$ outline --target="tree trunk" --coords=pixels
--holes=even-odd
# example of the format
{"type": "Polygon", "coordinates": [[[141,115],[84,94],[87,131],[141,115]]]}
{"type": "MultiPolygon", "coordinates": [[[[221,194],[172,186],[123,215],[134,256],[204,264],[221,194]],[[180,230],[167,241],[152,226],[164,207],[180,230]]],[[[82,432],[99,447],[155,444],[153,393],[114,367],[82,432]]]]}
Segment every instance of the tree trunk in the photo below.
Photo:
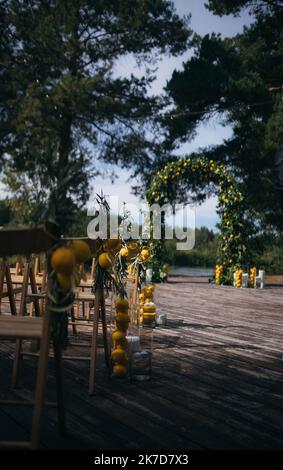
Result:
{"type": "MultiPolygon", "coordinates": [[[[67,195],[69,183],[65,180],[69,175],[69,155],[73,148],[72,135],[72,128],[73,116],[69,110],[68,101],[62,117],[62,124],[59,137],[59,156],[57,174],[57,195],[55,203],[55,215],[56,221],[60,229],[61,234],[65,233],[67,227],[70,222],[70,215],[71,207],[69,207],[69,203],[67,195]]],[[[73,52],[70,57],[69,69],[72,77],[76,77],[78,70],[79,46],[79,40],[78,33],[80,18],[78,8],[74,24],[72,37],[71,39],[73,52]]]]}

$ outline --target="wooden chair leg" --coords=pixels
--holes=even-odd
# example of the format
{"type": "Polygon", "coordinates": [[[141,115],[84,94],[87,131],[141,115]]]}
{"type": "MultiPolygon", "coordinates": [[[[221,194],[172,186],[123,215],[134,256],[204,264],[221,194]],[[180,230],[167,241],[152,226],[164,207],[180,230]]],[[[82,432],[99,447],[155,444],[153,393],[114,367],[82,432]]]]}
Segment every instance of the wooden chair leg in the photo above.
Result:
{"type": "Polygon", "coordinates": [[[11,314],[15,316],[16,315],[17,315],[15,299],[15,296],[12,282],[10,269],[8,265],[7,264],[5,269],[6,273],[6,282],[9,299],[11,314]]]}
{"type": "MultiPolygon", "coordinates": [[[[22,344],[22,340],[18,339],[16,342],[15,355],[13,364],[12,377],[12,388],[16,388],[18,384],[19,370],[20,363],[21,357],[22,344]]],[[[19,315],[22,316],[24,315],[26,306],[26,298],[28,286],[29,274],[30,263],[29,262],[25,263],[24,270],[22,289],[21,296],[19,312],[19,315]]]]}
{"type": "MultiPolygon", "coordinates": [[[[82,317],[85,318],[85,303],[86,302],[82,301],[82,317]]],[[[85,290],[83,286],[82,288],[82,292],[86,291],[85,290]]]]}
{"type": "MultiPolygon", "coordinates": [[[[34,271],[32,268],[32,266],[30,266],[29,275],[32,294],[38,294],[38,290],[37,288],[35,276],[34,271]]],[[[41,312],[40,311],[40,307],[38,298],[34,298],[36,299],[33,299],[33,302],[35,313],[36,316],[39,317],[41,312]]]]}
{"type": "Polygon", "coordinates": [[[102,322],[103,338],[104,346],[105,362],[107,367],[109,368],[110,364],[109,350],[108,343],[107,329],[106,316],[105,301],[104,294],[102,291],[101,296],[101,318],[102,322]]]}
{"type": "Polygon", "coordinates": [[[75,320],[76,320],[74,307],[72,307],[71,310],[71,316],[72,326],[72,330],[74,335],[77,334],[77,329],[75,324],[75,320]]]}
{"type": "Polygon", "coordinates": [[[98,329],[99,315],[99,311],[101,303],[101,294],[100,289],[97,289],[95,296],[94,307],[93,329],[92,334],[92,339],[91,350],[90,357],[91,355],[90,364],[89,389],[89,394],[92,395],[95,393],[95,377],[96,373],[97,351],[97,343],[98,329]]]}
{"type": "MultiPolygon", "coordinates": [[[[42,293],[44,292],[46,288],[46,284],[47,278],[46,270],[44,270],[42,278],[42,282],[40,288],[40,292],[42,293]]],[[[42,315],[42,313],[44,310],[44,306],[45,300],[43,299],[41,299],[39,303],[40,311],[40,315],[42,315]]]]}
{"type": "Polygon", "coordinates": [[[35,276],[37,276],[39,272],[40,268],[40,261],[39,256],[36,256],[35,259],[34,265],[34,269],[33,271],[35,276]]]}
{"type": "Polygon", "coordinates": [[[62,436],[66,435],[66,428],[65,413],[64,404],[63,385],[62,362],[62,351],[60,346],[54,346],[54,360],[56,380],[57,403],[58,421],[59,431],[62,436]]]}
{"type": "MultiPolygon", "coordinates": [[[[33,269],[30,265],[29,274],[31,290],[32,294],[38,294],[38,291],[36,283],[35,274],[35,268],[33,269]]],[[[39,318],[41,313],[39,301],[36,297],[30,305],[30,316],[32,316],[33,312],[33,308],[34,306],[35,316],[39,318]]],[[[33,340],[31,343],[30,350],[31,352],[35,352],[39,350],[39,348],[40,344],[38,340],[33,340]]],[[[36,259],[38,260],[38,256],[36,259]]]]}
{"type": "Polygon", "coordinates": [[[5,276],[6,266],[6,262],[4,258],[1,260],[0,273],[0,314],[1,312],[1,303],[3,291],[4,285],[5,276]]]}
{"type": "Polygon", "coordinates": [[[44,321],[43,328],[44,328],[43,337],[48,338],[49,340],[44,341],[41,345],[38,366],[36,386],[34,410],[32,424],[31,449],[38,449],[40,442],[40,434],[41,422],[43,413],[43,409],[45,397],[46,382],[48,366],[49,353],[50,332],[51,328],[50,321],[44,321]]]}
{"type": "Polygon", "coordinates": [[[23,261],[21,256],[19,256],[17,257],[16,266],[16,275],[22,275],[23,271],[23,261]]]}
{"type": "Polygon", "coordinates": [[[76,312],[74,309],[74,313],[76,319],[77,317],[79,320],[80,312],[80,303],[78,300],[76,306],[76,312]]]}
{"type": "Polygon", "coordinates": [[[90,320],[90,315],[91,311],[90,302],[87,302],[86,311],[86,318],[89,323],[90,320]]]}

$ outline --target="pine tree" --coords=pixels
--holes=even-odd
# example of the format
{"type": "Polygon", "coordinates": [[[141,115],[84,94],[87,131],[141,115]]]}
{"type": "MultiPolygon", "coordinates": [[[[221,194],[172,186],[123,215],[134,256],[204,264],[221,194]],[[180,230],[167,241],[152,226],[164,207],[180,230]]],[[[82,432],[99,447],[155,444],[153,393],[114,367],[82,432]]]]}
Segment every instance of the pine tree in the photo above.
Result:
{"type": "Polygon", "coordinates": [[[211,119],[232,127],[233,134],[220,145],[207,147],[200,151],[209,159],[224,161],[232,168],[242,182],[249,206],[255,210],[259,219],[265,228],[281,227],[283,219],[273,177],[274,157],[279,140],[283,135],[283,96],[282,92],[283,82],[283,38],[282,34],[283,14],[283,0],[254,1],[242,0],[210,0],[207,5],[216,14],[238,14],[242,8],[247,8],[251,15],[251,24],[241,33],[232,38],[224,38],[215,34],[195,38],[196,51],[181,71],[175,71],[166,89],[174,105],[174,109],[166,122],[170,133],[170,145],[176,145],[191,138],[200,123],[204,123],[211,119]]]}
{"type": "Polygon", "coordinates": [[[71,222],[75,208],[85,203],[89,195],[89,181],[99,170],[99,160],[118,163],[123,167],[149,168],[154,155],[153,151],[154,143],[149,140],[146,124],[152,123],[161,105],[160,98],[148,95],[148,87],[153,79],[154,64],[160,54],[178,54],[186,48],[190,34],[187,18],[182,19],[175,13],[172,1],[164,0],[3,0],[1,4],[1,39],[0,53],[1,71],[0,118],[1,158],[4,163],[5,181],[14,194],[14,211],[18,208],[24,222],[49,218],[58,223],[64,233],[71,222]],[[117,77],[117,64],[120,58],[130,55],[144,65],[145,72],[140,79],[132,75],[128,78],[117,77]]]}

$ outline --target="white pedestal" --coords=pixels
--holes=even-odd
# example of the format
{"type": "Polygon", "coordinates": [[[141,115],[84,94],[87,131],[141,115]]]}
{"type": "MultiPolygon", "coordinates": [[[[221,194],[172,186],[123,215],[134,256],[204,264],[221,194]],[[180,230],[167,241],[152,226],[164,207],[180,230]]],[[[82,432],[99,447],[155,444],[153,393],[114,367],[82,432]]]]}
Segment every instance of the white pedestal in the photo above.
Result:
{"type": "Polygon", "coordinates": [[[153,270],[151,269],[146,269],[146,282],[152,282],[152,280],[153,270]]]}
{"type": "Polygon", "coordinates": [[[263,270],[259,270],[259,275],[257,276],[261,279],[260,288],[264,288],[265,282],[265,271],[263,270]]]}

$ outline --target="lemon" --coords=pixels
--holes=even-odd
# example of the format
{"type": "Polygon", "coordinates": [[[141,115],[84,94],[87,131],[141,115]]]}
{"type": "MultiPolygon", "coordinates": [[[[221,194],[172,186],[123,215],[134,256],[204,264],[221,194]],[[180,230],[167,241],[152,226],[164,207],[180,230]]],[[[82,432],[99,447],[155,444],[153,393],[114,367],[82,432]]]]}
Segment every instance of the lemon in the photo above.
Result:
{"type": "Polygon", "coordinates": [[[153,312],[149,312],[151,313],[144,313],[143,315],[144,319],[151,319],[156,317],[156,314],[153,312]]]}
{"type": "Polygon", "coordinates": [[[117,311],[124,312],[124,313],[128,311],[129,307],[129,303],[127,299],[118,298],[115,302],[115,307],[117,311]]]}
{"type": "Polygon", "coordinates": [[[127,354],[125,354],[125,356],[121,364],[122,364],[127,367],[129,363],[129,360],[127,354]]]}
{"type": "Polygon", "coordinates": [[[116,323],[118,327],[118,329],[123,331],[127,329],[128,328],[128,324],[130,320],[129,316],[127,314],[118,312],[115,317],[116,323]]]}
{"type": "Polygon", "coordinates": [[[156,312],[156,306],[154,305],[148,305],[144,304],[143,307],[144,314],[145,313],[152,313],[156,312]]]}
{"type": "Polygon", "coordinates": [[[129,350],[128,349],[128,342],[125,338],[125,340],[116,342],[116,347],[124,350],[125,351],[129,350]]]}
{"type": "Polygon", "coordinates": [[[141,250],[140,257],[142,261],[146,261],[150,256],[150,250],[146,248],[145,248],[141,250]]]}
{"type": "Polygon", "coordinates": [[[104,249],[107,251],[109,250],[110,251],[114,250],[119,249],[121,243],[119,239],[117,238],[108,238],[103,244],[104,249]]]}
{"type": "Polygon", "coordinates": [[[61,273],[57,273],[56,275],[58,283],[61,289],[65,292],[71,289],[72,287],[72,281],[70,276],[61,273]]]}
{"type": "Polygon", "coordinates": [[[111,358],[114,363],[122,364],[127,358],[127,356],[125,350],[121,349],[122,348],[117,348],[112,351],[111,358]]]}
{"type": "Polygon", "coordinates": [[[91,251],[89,246],[85,241],[81,240],[75,240],[71,242],[70,248],[73,252],[75,256],[77,264],[78,263],[82,263],[86,261],[90,258],[91,254],[91,251]]]}
{"type": "Polygon", "coordinates": [[[119,319],[121,320],[116,320],[116,328],[120,331],[126,333],[126,332],[128,328],[128,321],[123,320],[119,319]]]}
{"type": "Polygon", "coordinates": [[[132,252],[135,253],[137,253],[139,251],[139,247],[137,243],[133,242],[131,242],[127,244],[128,249],[132,252]]]}
{"type": "Polygon", "coordinates": [[[73,272],[75,264],[75,257],[73,252],[71,249],[64,247],[60,247],[54,251],[51,257],[51,265],[54,270],[58,273],[63,273],[61,274],[69,275],[73,272]]]}
{"type": "Polygon", "coordinates": [[[125,333],[115,330],[112,334],[112,340],[116,342],[126,342],[126,337],[125,333]]]}
{"type": "Polygon", "coordinates": [[[105,252],[101,254],[100,253],[98,260],[98,262],[101,268],[105,269],[109,269],[112,265],[113,264],[111,256],[106,252],[105,252]]]}
{"type": "Polygon", "coordinates": [[[125,377],[127,374],[127,367],[123,365],[119,364],[115,365],[114,364],[113,370],[113,374],[116,376],[121,377],[125,377]]]}
{"type": "Polygon", "coordinates": [[[128,314],[126,313],[128,312],[121,312],[117,311],[115,317],[115,319],[119,321],[126,322],[126,321],[129,322],[130,318],[128,314]]]}
{"type": "Polygon", "coordinates": [[[126,247],[122,247],[120,250],[120,255],[122,258],[126,258],[128,255],[128,249],[126,247]]]}
{"type": "Polygon", "coordinates": [[[145,297],[151,297],[153,296],[153,292],[155,290],[151,287],[146,287],[144,293],[145,297]]]}

